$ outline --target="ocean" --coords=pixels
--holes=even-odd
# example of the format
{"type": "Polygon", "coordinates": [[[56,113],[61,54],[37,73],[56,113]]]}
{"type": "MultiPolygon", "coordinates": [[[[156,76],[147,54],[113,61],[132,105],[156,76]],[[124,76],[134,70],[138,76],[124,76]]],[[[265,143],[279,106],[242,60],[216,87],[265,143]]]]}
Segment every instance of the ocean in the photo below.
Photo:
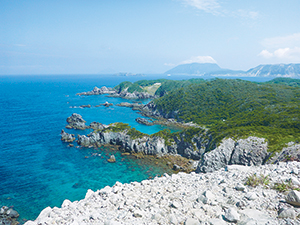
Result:
{"type": "MultiPolygon", "coordinates": [[[[131,156],[122,156],[120,152],[107,148],[71,148],[60,140],[60,133],[63,128],[67,133],[80,134],[88,134],[91,130],[82,131],[65,129],[66,119],[74,113],[78,113],[87,121],[87,125],[94,121],[109,124],[115,122],[127,123],[131,126],[142,132],[150,134],[157,132],[165,127],[157,125],[148,127],[137,123],[135,119],[142,116],[129,108],[119,107],[114,104],[124,102],[134,102],[119,98],[109,98],[105,95],[91,96],[78,96],[76,93],[92,90],[95,86],[99,87],[104,86],[113,87],[123,81],[135,81],[145,79],[165,78],[170,79],[188,79],[194,77],[168,77],[164,75],[130,76],[95,75],[55,75],[31,76],[0,76],[0,161],[0,205],[12,206],[20,213],[20,221],[28,220],[34,220],[45,207],[60,207],[63,200],[68,199],[72,201],[79,200],[85,197],[87,190],[91,189],[95,191],[108,185],[112,186],[117,181],[124,183],[142,180],[161,175],[165,172],[172,172],[164,165],[156,166],[153,161],[136,159],[131,156]],[[115,154],[117,162],[112,164],[107,162],[110,154],[115,154]],[[113,104],[109,107],[92,107],[107,101],[113,104]],[[91,104],[92,108],[80,108],[78,106],[91,104]]],[[[147,103],[148,99],[142,102],[147,103]]]]}

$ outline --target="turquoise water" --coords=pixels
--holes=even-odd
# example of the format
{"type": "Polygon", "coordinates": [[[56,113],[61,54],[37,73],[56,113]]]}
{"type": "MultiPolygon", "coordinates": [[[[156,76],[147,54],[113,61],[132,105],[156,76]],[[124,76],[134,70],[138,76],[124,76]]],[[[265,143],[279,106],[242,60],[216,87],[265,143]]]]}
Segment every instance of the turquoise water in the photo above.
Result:
{"type": "MultiPolygon", "coordinates": [[[[69,148],[66,143],[60,142],[60,133],[67,123],[65,119],[73,113],[80,113],[88,124],[95,121],[107,124],[114,122],[121,122],[128,123],[140,131],[150,134],[162,130],[162,126],[154,126],[150,127],[138,124],[134,119],[141,116],[129,108],[115,106],[115,104],[126,100],[118,98],[108,98],[104,95],[98,96],[77,96],[76,93],[91,90],[96,86],[100,87],[104,85],[112,87],[125,80],[135,81],[146,77],[81,76],[20,76],[0,77],[0,127],[1,131],[0,152],[0,205],[13,206],[20,214],[22,219],[35,219],[41,210],[48,206],[60,206],[64,199],[77,200],[84,198],[87,189],[97,190],[108,185],[113,185],[116,181],[125,182],[138,181],[163,173],[163,168],[154,167],[150,162],[144,162],[125,156],[121,156],[119,152],[112,152],[108,149],[69,148]],[[86,104],[97,105],[106,101],[113,103],[112,107],[70,108],[86,104]],[[118,163],[110,164],[106,161],[110,154],[115,154],[118,163]]],[[[67,132],[77,134],[85,134],[92,131],[81,131],[67,130],[67,132]]]]}
{"type": "MultiPolygon", "coordinates": [[[[133,81],[144,79],[169,78],[164,76],[130,77],[73,75],[75,76],[0,76],[0,132],[1,136],[0,147],[0,205],[13,206],[21,214],[20,218],[34,220],[42,209],[48,206],[60,206],[64,199],[68,199],[72,201],[83,199],[88,189],[97,190],[109,185],[113,185],[116,181],[123,182],[140,181],[163,173],[166,169],[154,165],[150,161],[139,160],[126,156],[121,156],[120,153],[106,148],[69,148],[66,143],[60,142],[60,133],[67,123],[65,119],[73,113],[80,113],[88,124],[95,121],[107,124],[115,122],[125,122],[143,132],[150,134],[162,130],[162,126],[148,126],[137,124],[134,119],[141,116],[129,108],[115,106],[116,103],[127,101],[119,98],[108,98],[104,95],[98,96],[77,96],[76,93],[91,90],[96,86],[100,87],[104,85],[112,87],[126,80],[133,81]],[[89,104],[93,106],[107,101],[113,103],[112,107],[72,108],[77,106],[89,104]],[[118,163],[110,164],[106,162],[110,154],[115,154],[118,163]]],[[[69,133],[80,134],[85,134],[92,131],[77,131],[64,129],[69,133]]],[[[188,79],[193,77],[172,77],[172,79],[188,79]]]]}

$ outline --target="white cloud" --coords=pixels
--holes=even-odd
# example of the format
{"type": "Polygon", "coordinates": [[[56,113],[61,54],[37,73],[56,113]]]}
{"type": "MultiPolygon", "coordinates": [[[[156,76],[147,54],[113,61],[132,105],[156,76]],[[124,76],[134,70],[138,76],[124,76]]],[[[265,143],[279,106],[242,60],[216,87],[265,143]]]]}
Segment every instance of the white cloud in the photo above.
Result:
{"type": "Polygon", "coordinates": [[[296,62],[300,61],[300,48],[298,47],[291,48],[287,47],[288,48],[281,48],[274,50],[276,51],[271,52],[267,50],[264,50],[258,54],[261,56],[267,59],[278,59],[282,61],[291,61],[296,62]]]}
{"type": "Polygon", "coordinates": [[[183,0],[185,3],[189,5],[197,8],[198,9],[203,10],[210,13],[216,14],[218,13],[218,9],[221,7],[217,1],[215,0],[183,0]]]}
{"type": "Polygon", "coordinates": [[[288,47],[291,48],[295,47],[300,46],[300,33],[295,33],[295,34],[284,36],[269,38],[264,39],[261,43],[265,48],[284,48],[288,47]]]}
{"type": "Polygon", "coordinates": [[[191,57],[190,59],[182,61],[180,64],[184,64],[197,63],[218,63],[210,56],[198,56],[196,57],[191,57]]]}
{"type": "Polygon", "coordinates": [[[180,0],[183,2],[187,5],[191,6],[204,11],[211,14],[220,16],[237,17],[254,20],[258,18],[259,14],[258,12],[254,11],[250,11],[242,9],[239,9],[235,11],[229,11],[223,8],[218,1],[219,0],[180,0]]]}
{"type": "Polygon", "coordinates": [[[261,51],[258,55],[263,57],[266,58],[271,58],[275,55],[272,53],[271,54],[268,50],[265,50],[261,51]]]}

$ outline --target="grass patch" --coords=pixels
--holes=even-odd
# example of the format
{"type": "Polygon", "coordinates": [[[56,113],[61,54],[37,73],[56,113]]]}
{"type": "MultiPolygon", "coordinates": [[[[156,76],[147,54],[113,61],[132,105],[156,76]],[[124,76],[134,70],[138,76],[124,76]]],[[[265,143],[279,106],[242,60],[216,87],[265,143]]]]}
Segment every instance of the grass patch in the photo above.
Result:
{"type": "Polygon", "coordinates": [[[246,181],[245,184],[252,187],[256,187],[260,185],[267,186],[268,186],[270,181],[268,176],[266,176],[262,175],[262,174],[258,176],[256,174],[252,174],[254,175],[248,176],[246,181]]]}

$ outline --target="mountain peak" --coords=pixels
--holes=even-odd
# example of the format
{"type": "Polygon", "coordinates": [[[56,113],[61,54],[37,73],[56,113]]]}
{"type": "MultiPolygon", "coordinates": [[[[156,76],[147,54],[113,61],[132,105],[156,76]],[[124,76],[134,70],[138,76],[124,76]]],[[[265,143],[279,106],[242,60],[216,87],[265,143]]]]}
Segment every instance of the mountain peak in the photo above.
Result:
{"type": "Polygon", "coordinates": [[[215,63],[190,63],[188,64],[181,64],[166,72],[165,72],[166,74],[189,75],[193,74],[202,75],[213,72],[223,70],[215,63]]]}

